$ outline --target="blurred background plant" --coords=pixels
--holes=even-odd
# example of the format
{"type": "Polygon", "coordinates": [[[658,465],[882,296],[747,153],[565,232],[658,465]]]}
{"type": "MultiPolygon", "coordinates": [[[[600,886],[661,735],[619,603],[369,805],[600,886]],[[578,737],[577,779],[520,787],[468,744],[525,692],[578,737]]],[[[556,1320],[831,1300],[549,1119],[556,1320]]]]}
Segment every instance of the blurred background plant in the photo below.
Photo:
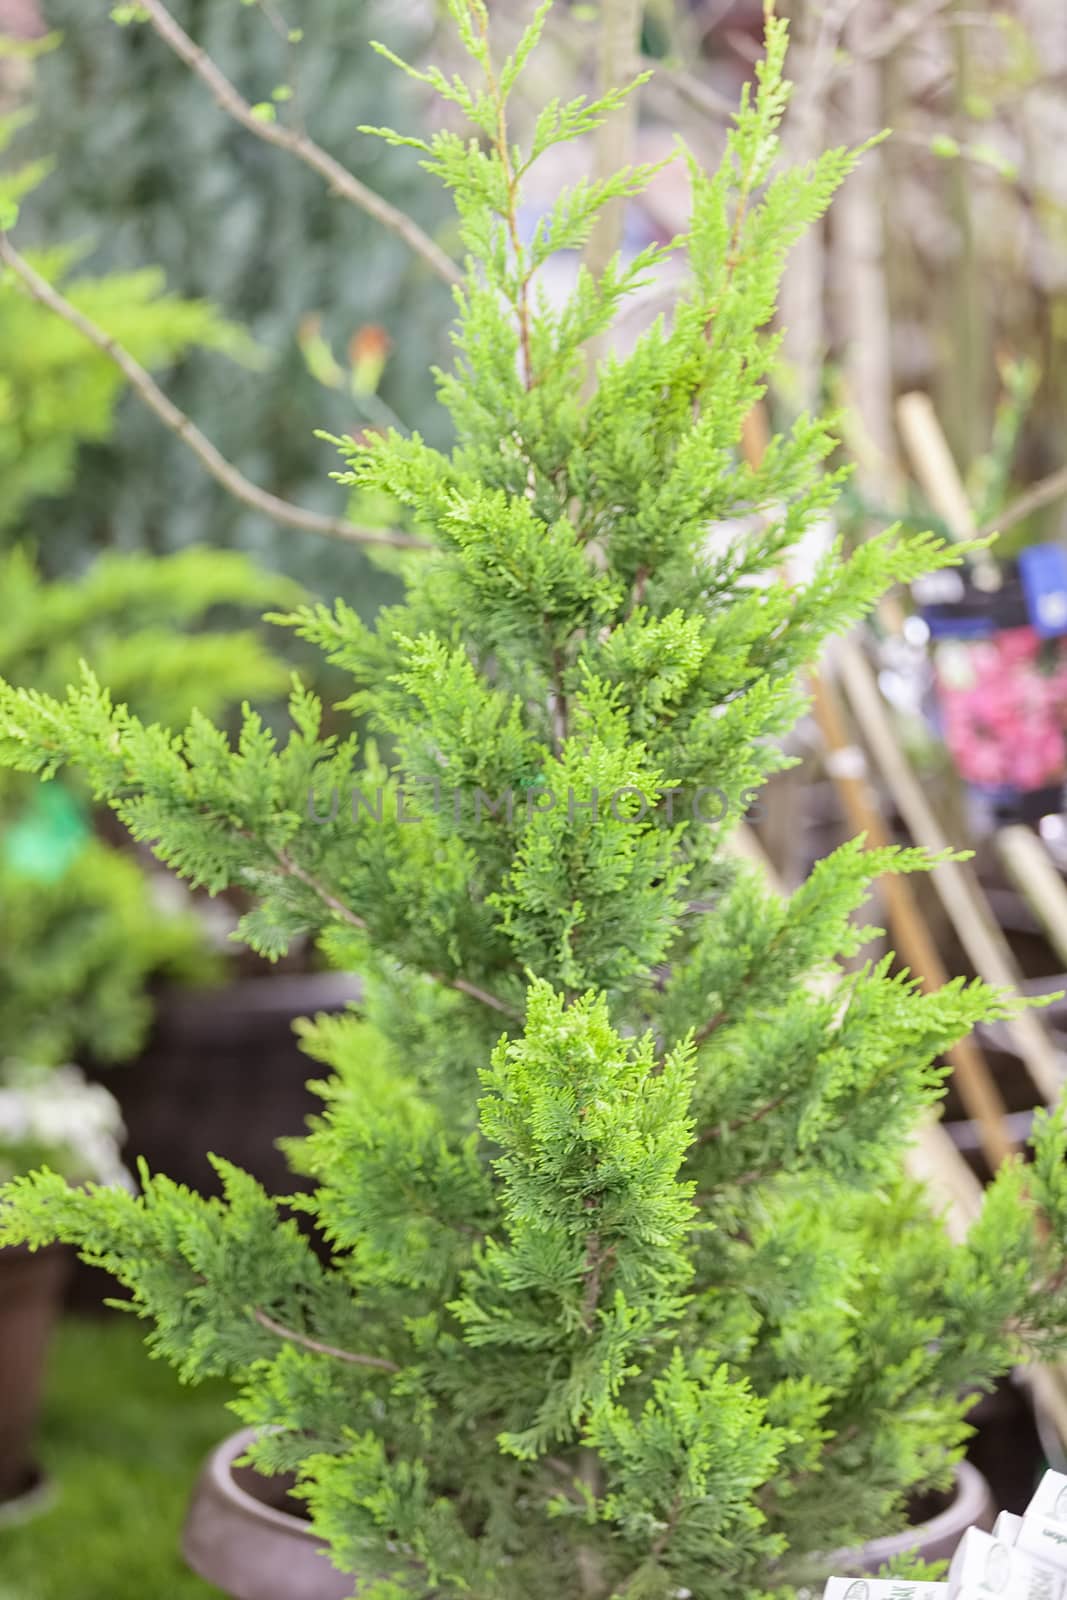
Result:
{"type": "MultiPolygon", "coordinates": [[[[5,277],[0,283],[0,662],[15,683],[61,690],[87,663],[114,682],[119,696],[166,723],[197,708],[213,716],[244,700],[269,701],[284,689],[288,673],[247,618],[300,592],[292,581],[264,573],[243,553],[191,548],[168,555],[82,552],[75,576],[47,579],[30,544],[20,541],[36,503],[84,502],[82,446],[108,439],[125,380],[111,361],[5,277]]],[[[159,895],[138,861],[95,834],[91,807],[77,788],[61,783],[46,787],[5,776],[0,786],[0,1076],[14,1105],[14,1072],[56,1066],[83,1051],[102,1061],[126,1059],[141,1046],[152,1018],[149,986],[160,981],[204,982],[221,973],[199,917],[159,895]]],[[[161,275],[151,269],[99,278],[75,277],[65,290],[74,302],[151,367],[172,361],[193,346],[240,354],[248,342],[208,304],[163,293],[161,275]]],[[[0,206],[25,198],[42,178],[39,165],[13,169],[0,184],[0,206]]],[[[64,282],[76,253],[60,246],[34,258],[46,279],[64,282]]]]}
{"type": "MultiPolygon", "coordinates": [[[[95,834],[92,808],[80,790],[61,781],[45,786],[6,775],[0,787],[0,1056],[48,1066],[87,1050],[99,1061],[121,1060],[137,1052],[153,1014],[147,988],[155,981],[203,982],[220,973],[220,962],[208,949],[202,918],[156,891],[157,882],[132,855],[95,834]]],[[[238,608],[259,608],[300,592],[290,581],[260,573],[241,553],[192,549],[166,557],[114,554],[101,556],[80,581],[44,580],[24,546],[0,552],[0,585],[6,602],[0,622],[0,668],[19,684],[60,689],[78,676],[82,661],[116,684],[116,697],[164,723],[198,709],[206,715],[221,714],[241,700],[267,700],[283,690],[288,675],[255,631],[233,625],[238,608]]]]}
{"type": "MultiPolygon", "coordinates": [[[[329,191],[318,175],[238,129],[181,61],[146,27],[109,25],[106,8],[74,0],[41,0],[38,25],[60,33],[59,47],[38,53],[25,90],[37,112],[16,136],[13,159],[50,162],[50,175],[24,209],[20,237],[39,246],[77,239],[86,270],[125,273],[155,262],[175,292],[219,305],[254,341],[259,360],[236,363],[189,341],[167,390],[246,478],[293,502],[339,515],[344,499],[328,480],[334,453],[313,435],[317,427],[341,434],[387,418],[440,439],[445,419],[424,376],[427,360],[444,357],[450,295],[401,240],[329,191]],[[338,364],[315,364],[323,349],[346,354],[353,343],[390,351],[371,384],[365,357],[355,357],[355,382],[337,382],[338,364]]],[[[434,27],[434,8],[305,0],[285,23],[273,5],[196,0],[180,8],[181,23],[262,114],[308,130],[364,180],[433,231],[446,212],[432,186],[404,156],[358,134],[359,123],[406,122],[405,85],[383,71],[368,42],[382,30],[417,54],[434,27]]],[[[369,612],[390,592],[388,581],[360,552],[278,528],[226,497],[177,441],[127,399],[116,432],[80,457],[78,492],[41,502],[27,518],[50,568],[81,561],[88,546],[172,550],[199,540],[242,548],[330,595],[340,592],[369,612]]]]}

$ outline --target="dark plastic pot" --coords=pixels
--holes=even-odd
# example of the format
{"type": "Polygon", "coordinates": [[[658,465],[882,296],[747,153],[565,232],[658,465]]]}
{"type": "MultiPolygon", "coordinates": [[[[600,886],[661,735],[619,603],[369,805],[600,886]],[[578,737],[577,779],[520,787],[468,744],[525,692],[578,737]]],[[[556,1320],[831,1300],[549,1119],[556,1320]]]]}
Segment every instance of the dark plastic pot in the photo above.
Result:
{"type": "MultiPolygon", "coordinates": [[[[211,1151],[251,1173],[272,1193],[289,1193],[301,1186],[276,1143],[282,1137],[303,1135],[308,1116],[321,1110],[321,1102],[305,1086],[314,1068],[299,1048],[293,1025],[299,1018],[342,1011],[362,995],[359,978],[340,973],[245,978],[215,990],[174,989],[160,996],[154,1027],[142,1056],[127,1065],[87,1067],[118,1100],[127,1134],[123,1152],[129,1166],[142,1156],[150,1168],[207,1195],[218,1195],[221,1184],[205,1153],[211,1151]]],[[[91,1311],[116,1292],[113,1279],[78,1262],[70,1302],[79,1310],[91,1311]]]]}
{"type": "Polygon", "coordinates": [[[271,1191],[287,1193],[293,1178],[276,1140],[304,1133],[306,1117],[322,1105],[304,1086],[311,1073],[308,1058],[300,1052],[292,1024],[299,1018],[342,1011],[362,994],[359,979],[343,973],[249,977],[216,990],[173,990],[160,997],[153,1031],[141,1059],[99,1075],[119,1101],[127,1131],[126,1152],[146,1159],[150,1168],[205,1193],[217,1193],[219,1181],[204,1152],[211,1150],[248,1170],[271,1191]]]}
{"type": "Polygon", "coordinates": [[[33,1253],[21,1247],[0,1249],[0,1505],[31,1495],[40,1479],[33,1457],[33,1444],[38,1418],[48,1342],[59,1313],[64,1284],[70,1265],[66,1250],[54,1247],[33,1253]]]}
{"type": "Polygon", "coordinates": [[[990,1532],[997,1514],[990,1489],[981,1473],[965,1460],[957,1466],[955,1491],[947,1506],[929,1519],[899,1532],[870,1541],[859,1550],[838,1552],[831,1571],[858,1571],[874,1574],[893,1557],[916,1552],[921,1559],[930,1562],[950,1559],[964,1533],[971,1525],[990,1532]]]}
{"type": "Polygon", "coordinates": [[[225,1440],[205,1463],[191,1503],[182,1539],[183,1555],[193,1571],[233,1600],[350,1600],[356,1587],[355,1580],[336,1571],[306,1521],[286,1508],[288,1485],[284,1478],[265,1477],[235,1463],[256,1436],[250,1428],[225,1440]]]}

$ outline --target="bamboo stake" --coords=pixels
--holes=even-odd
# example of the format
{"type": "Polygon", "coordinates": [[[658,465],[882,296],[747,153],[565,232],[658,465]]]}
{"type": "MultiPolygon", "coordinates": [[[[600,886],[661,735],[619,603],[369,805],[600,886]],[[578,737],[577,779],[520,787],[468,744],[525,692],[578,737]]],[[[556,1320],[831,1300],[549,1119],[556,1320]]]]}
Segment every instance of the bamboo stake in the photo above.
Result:
{"type": "Polygon", "coordinates": [[[1067,888],[1044,843],[1032,830],[1021,824],[999,829],[994,841],[998,853],[1009,875],[1038,918],[1049,942],[1067,969],[1067,888]]]}
{"type": "MultiPolygon", "coordinates": [[[[980,536],[964,485],[931,401],[925,393],[911,392],[901,397],[897,406],[897,417],[903,439],[917,477],[931,505],[947,525],[954,539],[967,542],[980,536]]],[[[993,591],[1000,587],[1000,576],[995,560],[987,551],[979,551],[971,558],[976,585],[993,591]]]]}
{"type": "MultiPolygon", "coordinates": [[[[845,641],[841,653],[841,679],[857,722],[861,726],[876,765],[915,843],[938,855],[950,847],[947,837],[897,740],[888,712],[867,659],[851,641],[845,641]]],[[[931,875],[934,887],[976,972],[992,986],[1014,991],[1020,986],[1020,975],[1004,935],[995,922],[984,895],[968,863],[948,860],[935,867],[931,875]]],[[[1058,1097],[1064,1079],[1054,1049],[1033,1012],[1025,1011],[1006,1019],[1005,1026],[1039,1093],[1047,1102],[1058,1097]]]]}

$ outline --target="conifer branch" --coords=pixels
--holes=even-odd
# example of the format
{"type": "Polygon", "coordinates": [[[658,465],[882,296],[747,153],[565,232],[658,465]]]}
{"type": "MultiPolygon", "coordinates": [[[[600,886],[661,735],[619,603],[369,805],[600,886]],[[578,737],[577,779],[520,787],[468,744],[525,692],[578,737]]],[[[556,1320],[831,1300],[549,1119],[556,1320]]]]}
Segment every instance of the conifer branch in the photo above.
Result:
{"type": "Polygon", "coordinates": [[[479,8],[475,13],[484,48],[484,69],[488,90],[496,110],[497,120],[495,146],[505,178],[507,190],[507,207],[505,218],[519,277],[516,310],[519,320],[524,382],[528,390],[533,383],[532,334],[529,302],[530,272],[525,265],[525,252],[518,224],[519,181],[513,165],[509,148],[505,97],[492,66],[488,14],[479,8]]]}
{"type": "Polygon", "coordinates": [[[244,128],[263,141],[290,153],[325,179],[331,191],[351,203],[397,235],[446,282],[455,286],[463,281],[459,268],[414,220],[357,179],[354,174],[302,132],[262,119],[201,47],[183,29],[161,0],[141,0],[141,6],[155,32],[208,88],[219,106],[244,128]]]}
{"type": "Polygon", "coordinates": [[[217,448],[174,403],[128,351],[48,283],[18,251],[5,233],[0,232],[0,260],[18,277],[33,298],[82,335],[116,365],[149,410],[191,450],[212,477],[235,499],[279,523],[350,542],[398,548],[431,549],[427,542],[397,531],[367,528],[294,505],[252,483],[221,455],[217,448]]]}
{"type": "Polygon", "coordinates": [[[708,116],[721,121],[732,121],[736,112],[736,104],[689,72],[653,57],[641,56],[642,70],[650,70],[654,73],[653,84],[659,82],[673,90],[678,98],[685,101],[702,116],[708,116]]]}
{"type": "Polygon", "coordinates": [[[393,1373],[398,1373],[402,1369],[395,1363],[387,1359],[348,1351],[317,1340],[287,1327],[276,1321],[258,1307],[252,1307],[252,1314],[256,1322],[266,1330],[283,1340],[297,1345],[311,1352],[327,1356],[345,1363],[393,1373]]]}
{"type": "MultiPolygon", "coordinates": [[[[342,900],[284,851],[274,852],[274,859],[281,870],[312,891],[320,901],[351,927],[361,932],[368,932],[368,924],[342,900]]],[[[453,989],[514,1020],[520,1020],[522,1013],[488,991],[462,977],[450,977],[435,970],[426,974],[435,981],[453,989]]]]}

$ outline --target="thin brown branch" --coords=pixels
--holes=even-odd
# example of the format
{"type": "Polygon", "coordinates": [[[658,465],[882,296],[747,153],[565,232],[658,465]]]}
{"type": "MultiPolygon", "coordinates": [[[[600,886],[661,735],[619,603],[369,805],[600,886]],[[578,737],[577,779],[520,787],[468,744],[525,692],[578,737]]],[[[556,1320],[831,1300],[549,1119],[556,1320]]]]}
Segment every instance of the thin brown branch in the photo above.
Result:
{"type": "Polygon", "coordinates": [[[587,1331],[592,1331],[594,1316],[598,1305],[603,1267],[608,1257],[608,1252],[602,1251],[600,1236],[594,1232],[588,1236],[586,1244],[585,1271],[585,1284],[581,1312],[582,1327],[587,1331]]]}
{"type": "Polygon", "coordinates": [[[704,1023],[695,1033],[692,1041],[694,1050],[699,1049],[702,1044],[717,1031],[720,1026],[725,1022],[728,1014],[724,1011],[719,1011],[704,1023]]]}
{"type": "Polygon", "coordinates": [[[355,543],[403,548],[432,549],[425,541],[400,532],[368,528],[293,505],[248,481],[217,449],[184,412],[178,408],[130,353],[47,282],[13,246],[6,234],[0,233],[0,260],[18,277],[32,297],[88,340],[117,366],[139,397],[169,431],[183,441],[210,474],[231,496],[279,523],[355,543]]]}
{"type": "MultiPolygon", "coordinates": [[[[606,1589],[600,1552],[590,1544],[581,1543],[576,1552],[576,1567],[583,1600],[602,1600],[606,1589]]],[[[579,1452],[578,1467],[578,1480],[585,1485],[586,1492],[594,1504],[600,1500],[603,1492],[603,1475],[597,1452],[590,1448],[584,1448],[579,1452]]]]}
{"type": "Polygon", "coordinates": [[[783,1091],[755,1111],[724,1125],[717,1124],[707,1129],[694,1140],[697,1145],[703,1145],[714,1141],[722,1137],[723,1133],[734,1134],[747,1127],[757,1124],[782,1106],[789,1097],[791,1088],[783,1091]]]}
{"type": "MultiPolygon", "coordinates": [[[[877,31],[864,43],[851,51],[851,55],[863,60],[877,61],[892,55],[905,41],[921,32],[940,19],[941,13],[947,10],[951,0],[926,0],[926,2],[898,12],[891,21],[877,31]]],[[[843,76],[851,71],[851,62],[846,59],[838,69],[843,76]]]]}
{"type": "Polygon", "coordinates": [[[317,1340],[287,1327],[276,1321],[258,1307],[252,1307],[252,1314],[256,1322],[266,1330],[280,1339],[297,1345],[305,1349],[349,1364],[361,1366],[376,1370],[395,1373],[402,1370],[397,1364],[387,1359],[348,1351],[317,1340]]]}
{"type": "Polygon", "coordinates": [[[668,1511],[666,1519],[650,1548],[648,1558],[619,1586],[613,1592],[613,1597],[621,1597],[630,1592],[633,1586],[647,1571],[649,1562],[657,1563],[664,1552],[676,1529],[684,1508],[680,1489],[676,1494],[668,1511]]]}
{"type": "Polygon", "coordinates": [[[360,931],[367,932],[367,923],[344,902],[284,851],[273,853],[278,865],[285,874],[292,877],[310,889],[325,905],[350,926],[360,931]]]}
{"type": "Polygon", "coordinates": [[[651,57],[643,56],[640,63],[642,70],[650,70],[656,73],[652,83],[659,82],[670,87],[678,97],[686,102],[703,116],[717,120],[732,121],[738,112],[736,103],[684,69],[651,57]]]}
{"type": "Polygon", "coordinates": [[[411,218],[361,182],[343,165],[302,132],[260,118],[202,48],[182,28],[161,0],[141,0],[142,7],[156,33],[207,87],[221,108],[243,127],[263,141],[290,153],[325,179],[332,192],[361,209],[399,237],[445,281],[454,285],[463,281],[459,268],[411,218]]]}
{"type": "Polygon", "coordinates": [[[514,1020],[521,1020],[522,1012],[475,984],[461,977],[449,978],[440,974],[429,974],[437,980],[478,1001],[482,1004],[514,1020]]]}
{"type": "Polygon", "coordinates": [[[979,530],[979,537],[986,537],[995,533],[1006,531],[1034,513],[1062,498],[1067,497],[1067,468],[1058,471],[1037,483],[1023,493],[1000,514],[979,530]]]}

